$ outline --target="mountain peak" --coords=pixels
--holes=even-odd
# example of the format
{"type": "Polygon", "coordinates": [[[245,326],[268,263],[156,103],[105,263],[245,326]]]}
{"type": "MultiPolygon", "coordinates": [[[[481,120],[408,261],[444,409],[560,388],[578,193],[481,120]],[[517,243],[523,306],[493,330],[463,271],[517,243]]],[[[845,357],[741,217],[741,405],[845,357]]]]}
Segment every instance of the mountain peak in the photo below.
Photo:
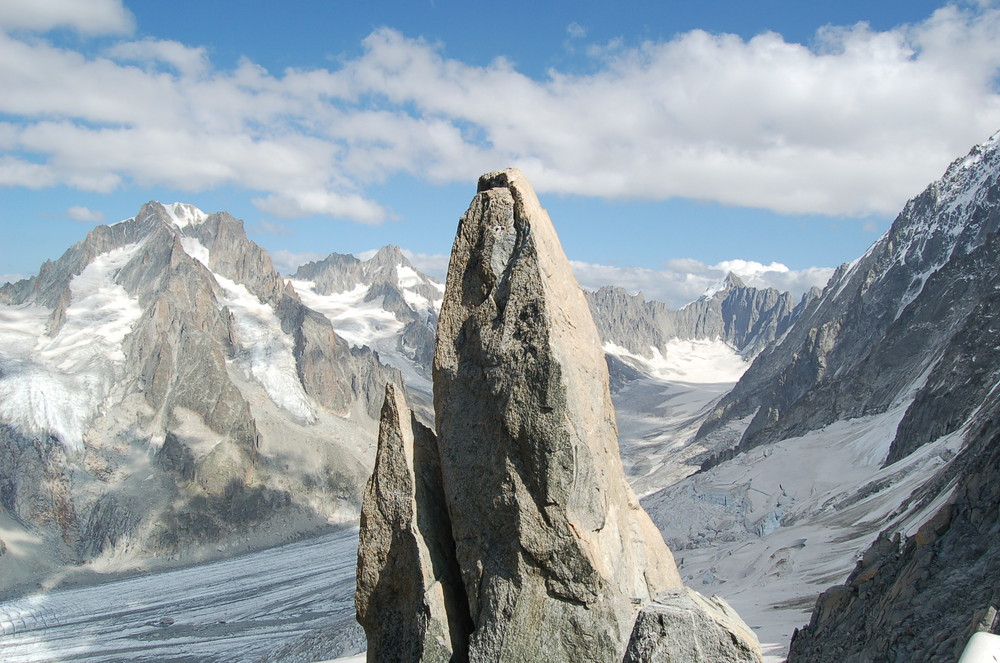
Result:
{"type": "Polygon", "coordinates": [[[187,203],[177,202],[161,205],[175,225],[182,228],[192,225],[199,225],[205,221],[208,216],[207,214],[193,205],[187,203]]]}
{"type": "MultiPolygon", "coordinates": [[[[751,630],[746,643],[702,612],[661,607],[679,617],[663,618],[654,600],[685,593],[670,551],[627,485],[620,456],[606,361],[596,327],[552,224],[525,176],[515,169],[488,173],[479,179],[477,193],[461,220],[453,247],[438,327],[433,370],[433,393],[440,465],[460,576],[466,583],[468,617],[477,628],[469,641],[467,660],[626,661],[674,659],[673,653],[695,648],[676,644],[703,613],[712,635],[694,640],[719,642],[717,660],[759,660],[751,630]],[[638,618],[649,617],[650,627],[631,631],[638,618]],[[655,654],[648,660],[637,654],[641,646],[655,654]],[[737,658],[728,648],[752,653],[737,658]]],[[[384,584],[401,576],[384,575],[384,584]]]]}
{"type": "Polygon", "coordinates": [[[704,300],[710,299],[736,288],[745,288],[746,284],[737,275],[732,272],[728,272],[724,278],[706,290],[699,299],[704,300]]]}
{"type": "Polygon", "coordinates": [[[379,249],[367,262],[376,267],[393,268],[402,265],[409,267],[411,266],[400,247],[395,245],[390,244],[379,249]]]}
{"type": "Polygon", "coordinates": [[[724,289],[741,288],[746,287],[745,282],[741,279],[733,272],[728,272],[724,280],[724,289]]]}

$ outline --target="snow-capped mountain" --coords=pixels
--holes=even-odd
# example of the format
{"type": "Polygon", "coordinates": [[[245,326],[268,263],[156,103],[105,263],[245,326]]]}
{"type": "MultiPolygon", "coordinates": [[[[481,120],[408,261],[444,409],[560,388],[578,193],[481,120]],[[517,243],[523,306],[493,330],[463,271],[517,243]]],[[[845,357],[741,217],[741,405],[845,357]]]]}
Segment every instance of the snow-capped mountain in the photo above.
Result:
{"type": "Polygon", "coordinates": [[[444,289],[443,284],[415,269],[399,248],[391,245],[382,248],[366,261],[352,255],[332,253],[323,260],[302,265],[291,278],[290,282],[304,302],[313,309],[326,315],[339,335],[355,347],[369,347],[377,352],[382,361],[401,371],[408,387],[430,395],[430,373],[434,350],[434,334],[444,289]]]}
{"type": "Polygon", "coordinates": [[[21,571],[26,579],[66,560],[121,557],[165,551],[182,554],[193,542],[250,547],[259,543],[249,530],[268,525],[268,536],[287,536],[329,520],[353,519],[370,462],[377,412],[386,380],[401,381],[398,372],[381,364],[369,349],[353,347],[336,334],[327,317],[305,306],[292,287],[275,272],[266,251],[246,239],[242,222],[224,213],[206,214],[188,205],[148,203],[135,217],[110,226],[99,226],[56,261],[43,264],[37,277],[0,288],[0,502],[15,536],[39,552],[21,571]]]}
{"type": "Polygon", "coordinates": [[[926,375],[946,353],[946,346],[973,316],[982,297],[989,292],[991,273],[981,259],[1000,223],[996,210],[997,142],[994,138],[953,163],[944,176],[907,204],[888,232],[854,263],[840,268],[819,298],[811,304],[781,343],[766,351],[701,430],[700,438],[729,422],[754,415],[741,440],[743,450],[762,440],[779,439],[818,428],[840,419],[883,412],[919,390],[927,393],[926,375]]]}
{"type": "Polygon", "coordinates": [[[620,287],[606,286],[595,292],[585,292],[593,315],[608,354],[637,368],[655,371],[671,354],[671,347],[682,353],[683,343],[717,343],[729,349],[728,354],[745,362],[752,360],[759,352],[780,337],[817,293],[808,293],[796,304],[789,295],[771,288],[761,289],[746,286],[735,274],[728,274],[723,281],[697,300],[677,310],[669,310],[663,302],[645,300],[641,292],[632,296],[620,287]]]}
{"type": "Polygon", "coordinates": [[[809,626],[796,635],[789,661],[955,660],[973,629],[996,630],[998,536],[996,515],[1000,502],[996,453],[1000,351],[997,344],[1000,247],[1000,147],[996,136],[950,166],[943,177],[906,205],[887,233],[858,260],[839,269],[820,296],[810,302],[779,340],[763,352],[702,424],[694,443],[716,451],[702,471],[643,500],[682,562],[682,572],[726,596],[780,657],[795,626],[804,625],[817,592],[848,579],[822,595],[809,626]]]}

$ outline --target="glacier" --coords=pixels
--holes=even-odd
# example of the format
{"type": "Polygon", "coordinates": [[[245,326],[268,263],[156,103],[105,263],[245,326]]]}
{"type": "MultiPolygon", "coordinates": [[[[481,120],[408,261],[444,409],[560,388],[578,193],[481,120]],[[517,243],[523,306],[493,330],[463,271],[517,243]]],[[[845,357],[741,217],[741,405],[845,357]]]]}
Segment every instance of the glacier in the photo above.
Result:
{"type": "MultiPolygon", "coordinates": [[[[253,378],[263,387],[273,403],[304,423],[311,424],[316,422],[316,405],[305,392],[297,374],[293,340],[282,330],[280,321],[271,306],[262,302],[243,285],[212,271],[213,277],[223,293],[219,303],[228,308],[235,320],[239,350],[235,361],[247,378],[253,378]]],[[[198,238],[183,235],[180,240],[185,252],[210,270],[211,253],[198,238]]],[[[207,215],[189,205],[176,203],[167,208],[178,225],[204,221],[207,215]]]]}
{"type": "Polygon", "coordinates": [[[84,433],[115,385],[125,358],[121,344],[141,314],[140,306],[114,279],[119,269],[128,262],[141,245],[133,244],[98,256],[70,282],[71,304],[66,308],[63,324],[53,337],[47,331],[52,311],[38,305],[0,306],[0,420],[32,433],[52,435],[70,451],[81,451],[84,433]]]}
{"type": "Polygon", "coordinates": [[[272,402],[305,423],[314,423],[316,419],[315,405],[304,389],[298,377],[293,340],[282,330],[280,321],[271,306],[262,302],[248,291],[246,287],[218,274],[213,275],[225,294],[220,303],[227,307],[234,316],[239,347],[235,360],[247,376],[251,377],[264,387],[272,402]]]}
{"type": "Polygon", "coordinates": [[[71,588],[0,602],[0,635],[5,663],[91,662],[128,661],[133,663],[182,661],[250,663],[273,659],[271,654],[287,643],[353,618],[354,568],[356,561],[357,529],[348,528],[318,537],[259,552],[187,568],[119,580],[104,584],[71,588]]]}

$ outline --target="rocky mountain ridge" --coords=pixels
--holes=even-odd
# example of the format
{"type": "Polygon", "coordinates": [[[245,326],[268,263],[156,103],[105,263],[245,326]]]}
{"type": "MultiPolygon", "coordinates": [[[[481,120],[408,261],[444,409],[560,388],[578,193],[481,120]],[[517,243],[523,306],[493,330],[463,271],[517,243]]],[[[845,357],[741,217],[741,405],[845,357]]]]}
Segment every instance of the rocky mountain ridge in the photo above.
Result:
{"type": "Polygon", "coordinates": [[[696,474],[643,500],[670,543],[677,545],[684,579],[700,578],[707,587],[727,587],[727,597],[741,612],[753,604],[752,616],[775,634],[793,635],[774,617],[814,607],[809,625],[795,634],[788,661],[955,661],[973,630],[998,631],[994,524],[989,515],[1000,507],[996,491],[996,403],[999,368],[996,268],[1000,225],[1000,134],[954,162],[939,181],[908,202],[887,233],[858,260],[840,269],[819,297],[810,302],[778,342],[763,351],[702,425],[694,443],[723,449],[696,474]],[[809,594],[828,588],[815,603],[809,594]]]}
{"type": "MultiPolygon", "coordinates": [[[[765,351],[704,425],[698,437],[704,437],[734,420],[753,415],[738,448],[749,449],[764,439],[780,439],[819,428],[836,420],[879,413],[921,391],[921,402],[928,397],[925,373],[935,368],[941,358],[953,356],[947,346],[971,317],[984,293],[989,293],[989,271],[975,266],[988,258],[991,240],[1000,225],[1000,215],[996,212],[998,154],[996,136],[950,166],[942,179],[908,202],[887,233],[856,262],[839,269],[819,297],[810,303],[782,341],[765,351]]],[[[916,407],[908,417],[920,417],[925,408],[916,407]]],[[[913,443],[898,438],[897,447],[901,449],[913,443]]]]}
{"type": "Polygon", "coordinates": [[[182,550],[190,544],[247,539],[245,530],[285,512],[287,521],[301,521],[287,532],[355,514],[373,440],[372,421],[386,380],[399,380],[399,373],[382,365],[371,351],[352,347],[335,334],[328,319],[305,306],[292,288],[274,271],[266,251],[246,239],[241,222],[224,213],[207,215],[188,205],[149,203],[134,218],[109,226],[99,226],[58,260],[44,264],[36,277],[0,288],[4,348],[0,350],[0,503],[39,551],[55,549],[61,562],[182,550]]]}
{"type": "Polygon", "coordinates": [[[301,298],[312,308],[327,316],[339,334],[355,347],[368,347],[375,351],[383,362],[401,371],[412,401],[430,421],[430,374],[433,357],[434,336],[444,285],[415,269],[399,247],[390,245],[382,248],[365,261],[352,255],[333,253],[322,260],[303,264],[289,280],[301,298]]]}
{"type": "Polygon", "coordinates": [[[997,517],[1000,507],[997,418],[1000,413],[1000,345],[996,340],[1000,324],[996,267],[1000,252],[1000,138],[999,133],[951,165],[944,176],[907,205],[885,237],[861,260],[875,283],[892,283],[895,300],[885,300],[886,317],[894,316],[871,358],[898,375],[895,380],[885,380],[868,405],[875,409],[907,380],[911,381],[905,409],[883,463],[892,468],[946,438],[960,441],[956,455],[930,480],[914,490],[908,508],[922,512],[919,529],[901,534],[897,527],[886,528],[865,552],[844,584],[830,588],[818,600],[809,625],[794,635],[788,661],[956,661],[974,631],[1000,633],[998,581],[997,517]],[[874,270],[868,263],[885,264],[888,257],[894,258],[883,271],[874,270]]]}
{"type": "MultiPolygon", "coordinates": [[[[363,468],[369,461],[382,383],[401,376],[410,404],[426,423],[433,420],[429,374],[443,285],[416,270],[398,247],[385,247],[366,260],[339,253],[303,266],[288,279],[276,273],[265,250],[247,239],[241,222],[225,213],[207,214],[190,205],[149,203],[133,218],[108,226],[99,226],[61,258],[44,264],[36,277],[0,287],[5,350],[0,350],[0,424],[5,443],[0,463],[5,510],[23,527],[35,528],[62,561],[126,557],[143,551],[184,549],[189,541],[233,538],[241,528],[289,508],[340,519],[356,507],[363,468]],[[276,440],[298,439],[311,448],[320,443],[319,424],[336,419],[334,438],[357,437],[363,443],[323,449],[323,469],[315,476],[266,467],[282,452],[275,448],[276,440]],[[149,465],[156,484],[137,485],[136,467],[149,465]],[[38,475],[49,477],[41,483],[25,480],[38,475]],[[229,523],[227,512],[244,514],[229,523]],[[290,486],[303,498],[292,499],[290,486]]],[[[691,306],[713,311],[691,320],[718,319],[717,297],[691,306]]],[[[590,295],[596,320],[610,319],[616,306],[602,306],[590,295]]],[[[767,306],[780,311],[782,298],[766,294],[767,306]]],[[[702,331],[713,334],[720,323],[702,323],[702,331]]],[[[642,350],[619,335],[616,341],[642,350]]]]}
{"type": "Polygon", "coordinates": [[[796,303],[788,292],[782,293],[772,288],[762,289],[748,286],[731,272],[715,290],[678,310],[669,310],[664,303],[653,300],[647,301],[640,292],[632,296],[621,287],[605,286],[595,292],[586,291],[586,295],[605,345],[613,344],[635,355],[650,357],[653,349],[664,355],[668,352],[668,343],[673,340],[719,340],[730,346],[744,359],[750,360],[783,335],[817,292],[807,293],[796,303]]]}

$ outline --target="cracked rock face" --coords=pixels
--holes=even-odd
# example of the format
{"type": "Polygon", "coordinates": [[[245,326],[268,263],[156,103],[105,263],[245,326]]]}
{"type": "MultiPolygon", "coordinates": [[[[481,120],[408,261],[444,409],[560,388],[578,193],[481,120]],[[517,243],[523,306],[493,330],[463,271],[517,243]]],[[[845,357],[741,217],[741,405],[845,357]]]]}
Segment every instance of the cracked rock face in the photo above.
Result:
{"type": "Polygon", "coordinates": [[[391,391],[387,397],[375,469],[364,503],[359,552],[357,608],[369,638],[368,661],[469,661],[473,663],[617,663],[630,651],[633,660],[709,661],[721,651],[725,661],[760,661],[756,638],[734,613],[683,588],[672,555],[626,482],[620,458],[607,366],[594,322],[550,221],[521,172],[507,169],[480,177],[477,195],[458,225],[437,332],[433,382],[437,441],[427,432],[403,416],[406,407],[391,391]],[[453,601],[427,598],[453,578],[461,580],[453,601]],[[684,606],[656,603],[657,597],[683,596],[684,606]],[[441,637],[447,622],[452,648],[438,647],[441,637]],[[698,635],[686,634],[693,614],[701,625],[698,635]],[[433,481],[420,482],[420,476],[441,477],[436,496],[433,481]]]}
{"type": "Polygon", "coordinates": [[[638,607],[654,593],[681,585],[670,551],[626,484],[620,459],[606,364],[586,300],[575,279],[551,223],[526,179],[515,169],[483,175],[477,194],[461,222],[454,245],[439,323],[434,370],[435,406],[445,487],[472,618],[476,626],[470,646],[470,659],[486,661],[545,660],[608,661],[620,658],[638,607]]]}
{"type": "Polygon", "coordinates": [[[358,619],[364,628],[369,642],[368,661],[420,661],[444,663],[463,660],[469,628],[464,594],[454,558],[454,548],[447,511],[444,502],[434,433],[415,420],[400,391],[389,382],[381,414],[376,469],[366,486],[362,506],[356,600],[358,619]]]}
{"type": "Polygon", "coordinates": [[[756,637],[731,607],[717,595],[709,599],[687,588],[661,594],[657,600],[643,609],[636,620],[623,663],[690,662],[702,661],[714,663],[741,663],[759,660],[756,637]]]}

